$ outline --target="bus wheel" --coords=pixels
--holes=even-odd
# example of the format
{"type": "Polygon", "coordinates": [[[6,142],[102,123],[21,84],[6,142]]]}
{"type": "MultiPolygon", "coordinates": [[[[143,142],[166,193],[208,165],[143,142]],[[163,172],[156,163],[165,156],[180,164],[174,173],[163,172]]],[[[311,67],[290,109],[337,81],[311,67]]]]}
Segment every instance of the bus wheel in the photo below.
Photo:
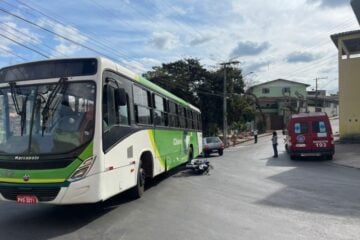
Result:
{"type": "Polygon", "coordinates": [[[143,165],[141,161],[140,161],[138,169],[137,178],[137,182],[136,186],[132,189],[131,190],[131,194],[132,198],[136,199],[141,198],[142,194],[144,193],[144,189],[146,177],[146,174],[144,168],[141,166],[143,165]]]}

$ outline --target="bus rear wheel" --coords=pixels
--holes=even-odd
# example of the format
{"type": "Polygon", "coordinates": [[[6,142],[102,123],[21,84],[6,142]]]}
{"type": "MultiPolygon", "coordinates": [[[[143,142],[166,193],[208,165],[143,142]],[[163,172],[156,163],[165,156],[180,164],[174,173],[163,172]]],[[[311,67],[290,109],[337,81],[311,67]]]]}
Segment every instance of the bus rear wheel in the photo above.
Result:
{"type": "Polygon", "coordinates": [[[131,190],[131,197],[134,199],[142,198],[140,197],[143,195],[145,187],[146,173],[143,167],[143,165],[141,161],[140,161],[138,169],[137,177],[137,181],[136,186],[132,189],[131,190]]]}

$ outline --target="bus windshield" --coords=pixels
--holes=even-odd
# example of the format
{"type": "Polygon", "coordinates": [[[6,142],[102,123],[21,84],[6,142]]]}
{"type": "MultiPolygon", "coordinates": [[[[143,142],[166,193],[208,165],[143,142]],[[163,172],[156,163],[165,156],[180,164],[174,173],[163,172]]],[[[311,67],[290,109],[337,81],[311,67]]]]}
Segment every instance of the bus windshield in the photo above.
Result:
{"type": "Polygon", "coordinates": [[[20,85],[10,84],[11,86],[0,89],[0,155],[34,155],[67,153],[90,141],[92,138],[94,130],[94,121],[95,83],[88,81],[81,82],[61,82],[48,84],[32,85],[20,85]]]}

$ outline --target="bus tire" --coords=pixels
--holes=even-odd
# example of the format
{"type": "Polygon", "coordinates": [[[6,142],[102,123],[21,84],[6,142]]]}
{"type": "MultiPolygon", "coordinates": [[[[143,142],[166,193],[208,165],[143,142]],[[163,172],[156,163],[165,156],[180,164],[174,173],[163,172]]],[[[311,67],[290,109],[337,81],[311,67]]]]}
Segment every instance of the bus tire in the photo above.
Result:
{"type": "Polygon", "coordinates": [[[144,191],[146,176],[146,174],[144,169],[142,166],[142,161],[140,161],[137,174],[137,181],[136,186],[132,188],[130,193],[132,198],[135,199],[141,198],[142,194],[143,196],[144,191]]]}

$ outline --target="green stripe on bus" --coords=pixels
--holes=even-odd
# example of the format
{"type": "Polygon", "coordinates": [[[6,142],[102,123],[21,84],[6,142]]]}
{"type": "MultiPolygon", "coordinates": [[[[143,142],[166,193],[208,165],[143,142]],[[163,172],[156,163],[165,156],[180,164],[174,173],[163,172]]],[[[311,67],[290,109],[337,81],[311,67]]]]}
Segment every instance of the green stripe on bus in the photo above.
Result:
{"type": "Polygon", "coordinates": [[[0,183],[0,186],[13,187],[68,187],[70,184],[70,182],[66,181],[65,182],[59,183],[0,183]]]}
{"type": "Polygon", "coordinates": [[[0,183],[22,183],[26,184],[37,183],[62,183],[66,181],[71,175],[80,165],[82,162],[93,155],[93,142],[91,142],[78,157],[70,164],[67,167],[59,169],[30,170],[20,170],[4,169],[0,169],[0,183]],[[23,179],[26,174],[30,178],[26,181],[23,179]]]}
{"type": "Polygon", "coordinates": [[[93,142],[92,140],[89,144],[78,157],[80,159],[84,161],[85,160],[93,156],[93,142]]]}
{"type": "Polygon", "coordinates": [[[159,159],[160,163],[163,167],[165,167],[165,163],[163,159],[162,159],[158,148],[155,142],[154,135],[154,134],[153,130],[148,130],[148,132],[149,138],[152,146],[153,152],[154,150],[157,159],[159,159]]]}
{"type": "MultiPolygon", "coordinates": [[[[25,183],[61,183],[65,181],[65,179],[30,179],[25,183]]],[[[21,179],[11,178],[0,178],[0,182],[17,183],[24,183],[24,181],[21,177],[21,179]]]]}

